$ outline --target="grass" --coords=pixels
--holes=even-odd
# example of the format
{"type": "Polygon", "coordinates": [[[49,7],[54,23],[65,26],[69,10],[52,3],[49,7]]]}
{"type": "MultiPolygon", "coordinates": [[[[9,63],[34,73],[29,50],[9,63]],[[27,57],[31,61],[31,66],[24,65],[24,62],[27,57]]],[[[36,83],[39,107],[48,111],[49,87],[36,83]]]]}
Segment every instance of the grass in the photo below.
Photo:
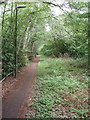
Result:
{"type": "Polygon", "coordinates": [[[42,118],[84,118],[89,116],[88,103],[88,78],[86,74],[86,70],[87,66],[86,65],[83,61],[79,62],[79,60],[75,60],[71,58],[66,59],[64,58],[55,58],[53,59],[49,58],[45,58],[43,57],[40,62],[39,65],[37,76],[36,85],[34,86],[36,91],[38,91],[35,96],[34,96],[31,104],[29,104],[29,111],[26,115],[27,117],[42,118]]]}

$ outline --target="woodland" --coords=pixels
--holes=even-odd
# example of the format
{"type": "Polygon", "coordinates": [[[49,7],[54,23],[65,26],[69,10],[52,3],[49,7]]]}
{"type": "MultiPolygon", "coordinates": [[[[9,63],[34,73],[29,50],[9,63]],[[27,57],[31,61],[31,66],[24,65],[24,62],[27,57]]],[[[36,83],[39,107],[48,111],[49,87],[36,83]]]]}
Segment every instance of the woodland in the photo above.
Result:
{"type": "Polygon", "coordinates": [[[16,18],[15,13],[15,5],[18,4],[23,5],[23,4],[27,6],[26,8],[18,8],[17,23],[17,65],[18,69],[19,67],[27,64],[29,60],[37,54],[41,54],[47,56],[51,56],[60,57],[64,55],[65,53],[69,55],[71,57],[77,58],[88,59],[88,33],[87,35],[88,27],[88,3],[80,2],[71,2],[67,0],[62,4],[61,5],[57,4],[55,4],[51,2],[29,2],[31,3],[26,2],[10,3],[0,4],[0,5],[2,9],[3,13],[1,11],[2,21],[2,29],[1,27],[2,34],[1,39],[2,37],[2,56],[3,66],[2,64],[3,72],[3,76],[13,71],[14,65],[15,65],[14,61],[15,57],[15,21],[16,18]],[[55,11],[53,11],[53,8],[61,12],[60,13],[59,15],[55,14],[55,11]]]}
{"type": "Polygon", "coordinates": [[[2,67],[2,78],[6,77],[10,73],[15,71],[15,67],[17,67],[17,72],[24,66],[28,65],[36,56],[40,56],[40,61],[38,69],[37,78],[37,84],[35,87],[36,89],[41,88],[37,99],[34,99],[33,103],[28,105],[30,108],[34,107],[37,112],[36,113],[30,110],[26,115],[27,116],[42,117],[46,118],[47,117],[60,117],[62,118],[70,116],[71,117],[87,117],[89,113],[87,108],[87,104],[88,99],[87,92],[83,91],[88,89],[88,78],[90,75],[89,71],[90,65],[90,57],[89,53],[90,49],[90,42],[88,41],[90,28],[88,27],[90,23],[88,19],[90,13],[88,13],[89,6],[90,6],[88,2],[76,2],[72,0],[56,1],[44,0],[40,0],[35,2],[10,2],[0,3],[0,11],[1,9],[0,16],[1,16],[0,23],[1,29],[0,27],[1,38],[0,42],[2,43],[2,52],[0,58],[2,60],[2,64],[0,63],[2,67]],[[69,108],[66,107],[71,104],[70,114],[65,114],[69,112],[69,108]],[[60,110],[63,109],[64,111],[63,115],[60,115],[60,110]],[[63,102],[63,108],[59,105],[63,102]],[[23,5],[24,7],[20,9],[20,5],[23,5]],[[80,95],[80,90],[82,91],[82,95],[80,95]],[[62,92],[58,95],[59,90],[62,92]],[[72,95],[73,99],[68,96],[72,95]],[[75,101],[76,99],[76,106],[74,105],[75,101]],[[16,9],[17,11],[17,17],[16,14],[16,9]],[[62,97],[58,96],[61,95],[62,97]]]}

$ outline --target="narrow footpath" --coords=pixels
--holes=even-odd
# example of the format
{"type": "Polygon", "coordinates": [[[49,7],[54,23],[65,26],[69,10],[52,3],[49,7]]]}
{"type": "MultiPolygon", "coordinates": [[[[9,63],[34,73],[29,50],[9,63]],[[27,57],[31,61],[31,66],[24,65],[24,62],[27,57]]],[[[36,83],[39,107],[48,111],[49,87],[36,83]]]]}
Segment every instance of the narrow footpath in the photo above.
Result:
{"type": "Polygon", "coordinates": [[[37,58],[33,61],[32,62],[28,67],[27,72],[26,70],[24,74],[26,75],[21,76],[21,79],[17,81],[16,85],[13,86],[13,90],[12,88],[11,90],[7,95],[6,97],[3,97],[2,110],[2,117],[5,118],[20,118],[24,116],[22,116],[25,112],[25,106],[27,106],[27,101],[28,95],[29,97],[32,91],[33,86],[36,75],[37,67],[38,67],[38,63],[40,59],[39,57],[35,57],[37,58]]]}

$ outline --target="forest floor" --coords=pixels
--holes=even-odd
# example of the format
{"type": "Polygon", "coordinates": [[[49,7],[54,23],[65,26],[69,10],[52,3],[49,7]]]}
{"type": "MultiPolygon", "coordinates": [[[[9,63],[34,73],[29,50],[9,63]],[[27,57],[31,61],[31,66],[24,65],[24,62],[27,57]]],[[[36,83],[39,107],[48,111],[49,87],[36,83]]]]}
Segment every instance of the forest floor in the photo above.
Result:
{"type": "Polygon", "coordinates": [[[26,112],[25,112],[27,108],[28,100],[30,100],[32,96],[33,92],[33,85],[35,80],[36,74],[38,63],[40,58],[38,57],[36,57],[36,59],[32,61],[32,63],[26,67],[22,68],[22,70],[18,73],[16,78],[10,77],[8,77],[4,82],[3,80],[2,87],[2,94],[3,98],[2,101],[3,99],[2,108],[2,115],[3,113],[2,117],[5,118],[23,118],[23,115],[24,117],[26,112]]]}
{"type": "Polygon", "coordinates": [[[6,118],[49,118],[80,118],[87,117],[90,113],[88,109],[88,96],[89,92],[88,85],[88,77],[86,73],[87,69],[86,63],[83,62],[85,61],[79,60],[75,60],[71,58],[51,58],[37,57],[29,66],[22,68],[21,72],[18,73],[16,79],[11,77],[7,78],[3,83],[3,117],[6,118]],[[36,80],[35,81],[36,74],[37,76],[36,80]],[[37,69],[37,65],[38,67],[38,72],[37,69]],[[39,66],[38,64],[39,61],[39,66]],[[37,75],[36,73],[37,70],[37,75]]]}
{"type": "Polygon", "coordinates": [[[79,118],[84,118],[88,120],[89,120],[90,116],[89,117],[90,113],[88,107],[88,100],[89,94],[88,83],[89,85],[88,79],[89,79],[87,75],[87,67],[86,63],[82,60],[81,59],[65,58],[43,58],[45,57],[41,58],[38,66],[37,78],[35,82],[34,88],[35,93],[30,101],[28,105],[28,110],[26,116],[28,118],[48,118],[48,119],[49,120],[49,118],[76,118],[75,120],[79,120],[79,118]]]}

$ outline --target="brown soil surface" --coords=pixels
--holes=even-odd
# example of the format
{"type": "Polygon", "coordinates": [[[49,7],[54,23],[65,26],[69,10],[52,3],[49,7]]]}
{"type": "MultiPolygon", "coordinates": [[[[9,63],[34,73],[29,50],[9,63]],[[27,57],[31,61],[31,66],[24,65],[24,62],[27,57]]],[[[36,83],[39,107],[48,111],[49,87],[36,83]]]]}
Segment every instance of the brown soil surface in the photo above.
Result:
{"type": "Polygon", "coordinates": [[[36,58],[29,66],[22,68],[22,70],[18,73],[16,78],[10,77],[8,77],[4,82],[3,80],[2,87],[3,102],[2,106],[3,118],[23,118],[25,115],[27,108],[28,101],[31,99],[32,95],[33,94],[34,94],[32,90],[33,88],[34,81],[36,76],[36,74],[38,63],[40,58],[38,57],[36,57],[36,58]]]}

